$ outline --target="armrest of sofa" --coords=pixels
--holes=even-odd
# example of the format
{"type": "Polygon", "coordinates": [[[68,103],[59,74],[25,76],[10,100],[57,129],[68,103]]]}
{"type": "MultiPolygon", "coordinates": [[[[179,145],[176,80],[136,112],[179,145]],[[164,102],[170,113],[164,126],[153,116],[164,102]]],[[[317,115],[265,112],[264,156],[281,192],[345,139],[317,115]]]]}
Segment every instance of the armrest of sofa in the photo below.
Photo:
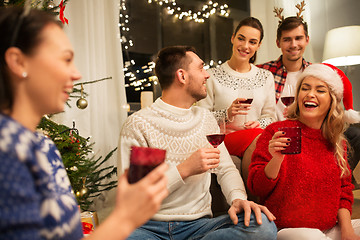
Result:
{"type": "Polygon", "coordinates": [[[348,158],[348,162],[353,174],[353,185],[354,183],[356,189],[360,188],[360,162],[359,164],[360,158],[360,123],[355,123],[357,124],[351,124],[344,134],[348,141],[351,147],[351,150],[348,158]]]}

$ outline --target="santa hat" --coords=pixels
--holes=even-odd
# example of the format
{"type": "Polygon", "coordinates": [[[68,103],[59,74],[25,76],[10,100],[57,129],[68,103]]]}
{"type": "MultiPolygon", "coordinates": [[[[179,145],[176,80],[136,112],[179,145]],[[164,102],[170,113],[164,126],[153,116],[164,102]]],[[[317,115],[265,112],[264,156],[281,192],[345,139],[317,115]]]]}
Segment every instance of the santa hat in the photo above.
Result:
{"type": "MultiPolygon", "coordinates": [[[[319,64],[313,64],[309,66],[304,70],[299,79],[301,80],[308,76],[312,76],[317,78],[325,82],[334,93],[339,103],[342,99],[345,110],[344,121],[350,123],[355,123],[360,122],[360,112],[354,111],[353,106],[353,102],[352,87],[351,83],[345,74],[341,70],[334,66],[330,64],[324,63],[319,64]]],[[[299,84],[302,81],[298,81],[299,84]]]]}

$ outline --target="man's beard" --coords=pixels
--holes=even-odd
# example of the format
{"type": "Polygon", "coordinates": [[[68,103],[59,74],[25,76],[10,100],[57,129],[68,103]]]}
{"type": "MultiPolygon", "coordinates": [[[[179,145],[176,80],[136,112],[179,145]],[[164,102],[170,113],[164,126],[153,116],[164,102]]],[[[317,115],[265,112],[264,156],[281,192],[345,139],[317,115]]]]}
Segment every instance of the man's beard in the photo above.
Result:
{"type": "Polygon", "coordinates": [[[196,101],[199,101],[205,98],[206,98],[207,94],[208,93],[203,94],[192,92],[191,95],[195,100],[196,98],[196,101]]]}

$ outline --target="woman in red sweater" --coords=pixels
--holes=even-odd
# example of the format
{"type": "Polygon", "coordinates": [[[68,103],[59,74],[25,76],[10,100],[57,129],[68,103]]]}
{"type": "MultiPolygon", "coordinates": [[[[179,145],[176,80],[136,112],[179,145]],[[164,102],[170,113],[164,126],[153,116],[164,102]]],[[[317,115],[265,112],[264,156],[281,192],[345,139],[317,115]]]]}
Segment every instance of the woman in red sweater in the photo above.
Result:
{"type": "MultiPolygon", "coordinates": [[[[283,237],[288,234],[297,239],[360,239],[360,226],[354,227],[355,223],[360,221],[351,221],[351,213],[353,200],[351,178],[351,173],[348,166],[346,152],[346,140],[343,134],[345,127],[345,116],[341,101],[347,92],[349,81],[342,71],[331,65],[319,64],[313,64],[304,70],[298,80],[297,91],[295,102],[288,108],[288,120],[274,123],[268,126],[260,137],[253,155],[248,180],[248,186],[251,192],[260,197],[262,202],[276,217],[276,224],[279,230],[278,239],[288,239],[283,237]],[[301,153],[288,155],[282,154],[281,150],[287,149],[291,140],[285,136],[285,132],[278,130],[282,127],[301,127],[301,153]],[[315,238],[315,234],[320,237],[315,238]]],[[[359,118],[358,113],[352,110],[355,118],[359,118]]]]}

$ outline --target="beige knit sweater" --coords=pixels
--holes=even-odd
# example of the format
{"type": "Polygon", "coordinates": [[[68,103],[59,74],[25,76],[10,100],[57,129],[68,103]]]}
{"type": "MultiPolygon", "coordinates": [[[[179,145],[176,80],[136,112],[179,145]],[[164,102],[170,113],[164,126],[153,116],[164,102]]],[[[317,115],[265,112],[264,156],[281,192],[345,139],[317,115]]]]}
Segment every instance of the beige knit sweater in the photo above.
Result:
{"type": "MultiPolygon", "coordinates": [[[[187,221],[197,219],[204,216],[211,216],[211,196],[209,190],[211,179],[210,173],[207,172],[202,174],[192,176],[184,180],[181,177],[176,167],[178,165],[200,148],[211,147],[206,138],[206,134],[212,133],[219,130],[215,119],[209,110],[196,106],[186,109],[175,107],[164,102],[159,98],[149,107],[141,110],[131,115],[127,120],[122,129],[120,137],[118,152],[118,168],[119,174],[123,173],[125,169],[129,167],[129,158],[131,146],[145,146],[157,148],[166,149],[166,163],[170,166],[167,173],[168,179],[168,187],[170,194],[163,202],[161,207],[157,214],[156,213],[152,220],[165,221],[187,221]]],[[[218,147],[221,153],[217,177],[218,181],[229,204],[235,199],[246,199],[247,197],[243,182],[223,143],[218,147]]]]}

